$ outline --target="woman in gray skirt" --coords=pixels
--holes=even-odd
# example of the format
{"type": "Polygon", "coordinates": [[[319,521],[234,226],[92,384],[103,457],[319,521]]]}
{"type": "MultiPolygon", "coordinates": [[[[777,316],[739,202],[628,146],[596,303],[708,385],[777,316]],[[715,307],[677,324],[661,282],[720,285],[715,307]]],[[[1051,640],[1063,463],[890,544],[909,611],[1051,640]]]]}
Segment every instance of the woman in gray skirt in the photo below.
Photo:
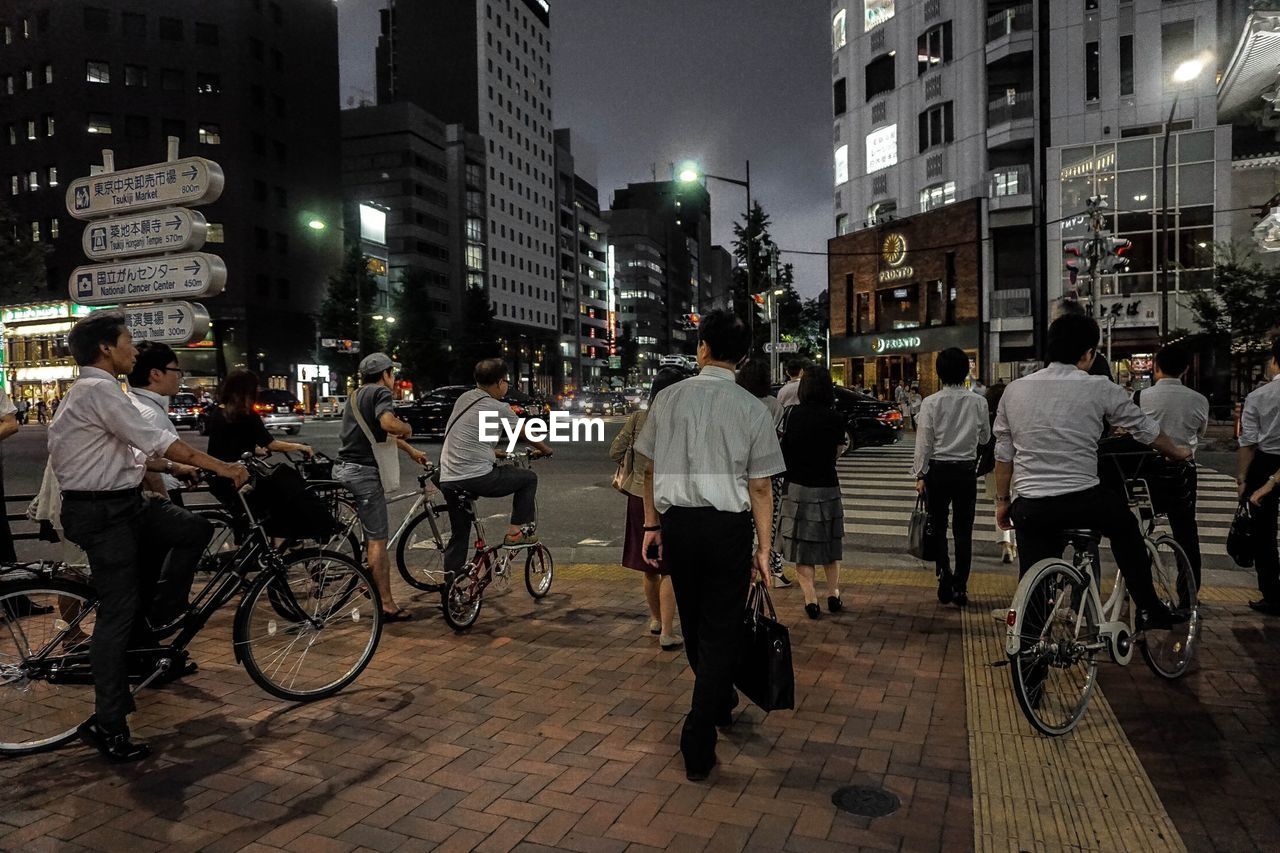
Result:
{"type": "Polygon", "coordinates": [[[826,573],[828,610],[834,614],[842,609],[839,587],[839,562],[842,555],[843,515],[836,463],[848,443],[845,421],[834,409],[834,391],[830,372],[824,367],[816,366],[806,370],[799,387],[799,404],[788,412],[781,444],[787,467],[786,492],[783,498],[780,531],[784,556],[795,563],[809,618],[819,619],[820,610],[814,585],[816,566],[822,565],[826,573]]]}

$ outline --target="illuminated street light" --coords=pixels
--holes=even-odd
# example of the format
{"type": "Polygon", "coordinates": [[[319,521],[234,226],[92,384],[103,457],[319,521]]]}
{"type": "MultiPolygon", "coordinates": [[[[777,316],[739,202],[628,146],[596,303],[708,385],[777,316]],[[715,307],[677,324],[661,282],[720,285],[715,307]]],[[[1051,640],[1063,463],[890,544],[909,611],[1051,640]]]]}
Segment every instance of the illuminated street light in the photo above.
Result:
{"type": "Polygon", "coordinates": [[[317,231],[322,231],[326,229],[326,223],[322,220],[318,218],[311,218],[307,224],[310,229],[317,231]]]}
{"type": "Polygon", "coordinates": [[[1167,342],[1170,328],[1169,317],[1168,230],[1168,159],[1171,130],[1182,86],[1191,82],[1200,75],[1206,64],[1206,59],[1204,55],[1183,61],[1175,70],[1171,79],[1175,85],[1173,101],[1164,129],[1163,148],[1161,170],[1161,213],[1157,259],[1160,278],[1159,283],[1161,298],[1160,337],[1162,344],[1167,342]]]}
{"type": "Polygon", "coordinates": [[[1199,76],[1205,65],[1204,59],[1198,58],[1194,58],[1181,63],[1174,72],[1172,79],[1176,83],[1187,83],[1199,76]]]}

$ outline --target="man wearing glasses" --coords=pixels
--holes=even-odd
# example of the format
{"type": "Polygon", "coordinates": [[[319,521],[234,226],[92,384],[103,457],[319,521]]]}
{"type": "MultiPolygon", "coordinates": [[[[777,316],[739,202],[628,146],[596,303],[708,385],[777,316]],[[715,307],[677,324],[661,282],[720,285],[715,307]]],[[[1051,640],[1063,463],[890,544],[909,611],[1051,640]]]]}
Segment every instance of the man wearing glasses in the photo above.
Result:
{"type": "MultiPolygon", "coordinates": [[[[176,355],[170,346],[164,343],[142,342],[136,346],[138,356],[133,370],[128,377],[131,400],[142,416],[150,425],[169,434],[175,442],[180,437],[168,414],[169,399],[179,392],[184,373],[178,365],[176,355]]],[[[170,500],[178,506],[183,506],[183,481],[194,482],[198,475],[198,469],[165,460],[165,470],[157,474],[149,473],[143,482],[156,495],[167,494],[170,500]]]]}
{"type": "MultiPolygon", "coordinates": [[[[496,442],[482,440],[480,428],[481,412],[493,412],[511,431],[520,426],[523,439],[545,456],[552,456],[552,449],[548,444],[531,440],[524,425],[502,398],[509,392],[509,382],[506,364],[502,359],[494,358],[478,362],[473,372],[477,388],[466,392],[459,397],[447,422],[441,456],[440,483],[442,490],[459,490],[485,497],[514,496],[509,528],[503,543],[506,547],[529,547],[539,542],[535,532],[537,476],[532,470],[495,466],[496,442]]],[[[462,568],[470,537],[469,520],[450,500],[451,537],[444,554],[445,569],[455,573],[462,568]]]]}

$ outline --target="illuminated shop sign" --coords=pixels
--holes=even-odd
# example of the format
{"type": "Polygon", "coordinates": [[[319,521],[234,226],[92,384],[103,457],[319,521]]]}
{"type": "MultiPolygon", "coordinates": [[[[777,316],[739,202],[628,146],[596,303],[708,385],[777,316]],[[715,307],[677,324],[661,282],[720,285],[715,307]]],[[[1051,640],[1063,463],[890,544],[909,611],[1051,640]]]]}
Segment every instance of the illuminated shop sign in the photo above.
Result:
{"type": "Polygon", "coordinates": [[[878,336],[871,340],[871,349],[875,354],[912,349],[922,345],[922,339],[917,336],[882,337],[878,336]]]}

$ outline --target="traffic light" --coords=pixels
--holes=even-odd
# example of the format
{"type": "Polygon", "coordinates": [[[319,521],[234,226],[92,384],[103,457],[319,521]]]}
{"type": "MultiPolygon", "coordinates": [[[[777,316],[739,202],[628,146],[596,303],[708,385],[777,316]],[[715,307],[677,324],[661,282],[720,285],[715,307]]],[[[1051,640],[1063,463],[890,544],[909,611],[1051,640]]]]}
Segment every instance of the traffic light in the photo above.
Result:
{"type": "Polygon", "coordinates": [[[1087,264],[1088,240],[1075,240],[1074,241],[1064,242],[1062,247],[1065,265],[1069,275],[1071,284],[1075,285],[1080,272],[1088,272],[1087,264]]]}
{"type": "Polygon", "coordinates": [[[755,293],[750,296],[755,305],[755,309],[757,312],[757,316],[760,322],[765,323],[769,323],[768,308],[765,294],[761,293],[755,293]]]}
{"type": "Polygon", "coordinates": [[[1113,237],[1105,237],[1103,246],[1104,252],[1099,264],[1099,272],[1107,274],[1114,274],[1126,271],[1130,263],[1130,259],[1125,256],[1132,247],[1132,242],[1128,239],[1113,237]]]}
{"type": "Polygon", "coordinates": [[[700,315],[696,313],[682,314],[678,324],[681,329],[688,330],[693,330],[697,329],[700,319],[700,315]]]}

